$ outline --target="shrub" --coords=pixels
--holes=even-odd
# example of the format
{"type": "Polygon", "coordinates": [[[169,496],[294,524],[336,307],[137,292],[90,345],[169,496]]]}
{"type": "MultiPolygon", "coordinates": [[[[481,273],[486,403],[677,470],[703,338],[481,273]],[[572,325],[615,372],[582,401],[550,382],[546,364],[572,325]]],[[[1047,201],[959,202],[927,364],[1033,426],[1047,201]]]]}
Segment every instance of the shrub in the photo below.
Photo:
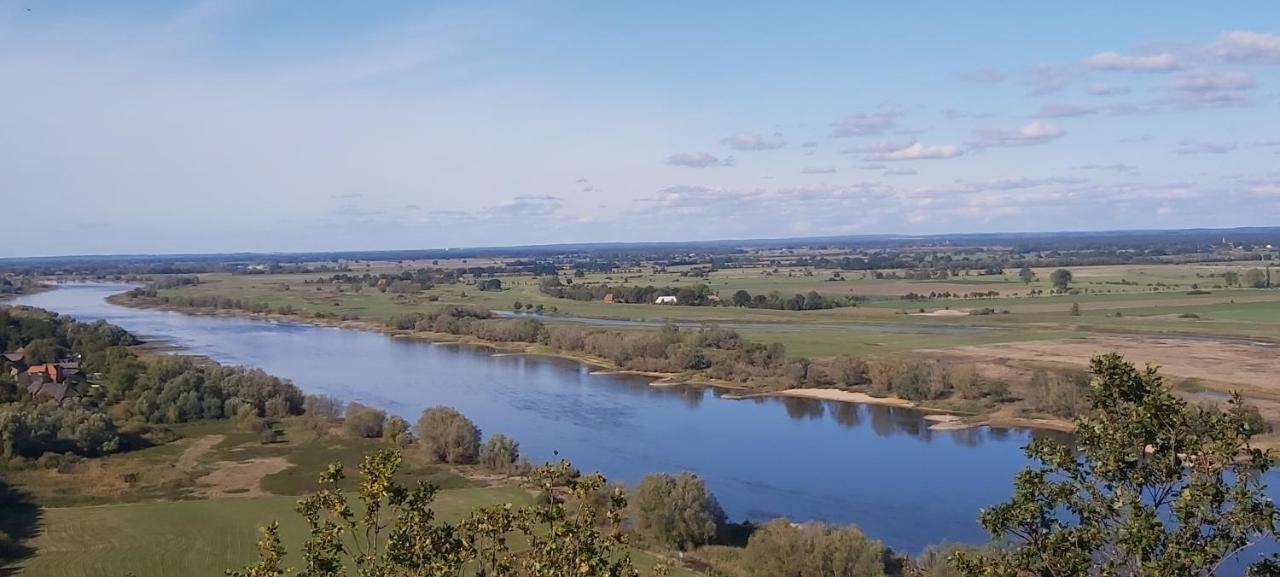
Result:
{"type": "Polygon", "coordinates": [[[797,525],[784,520],[777,520],[766,524],[752,534],[744,551],[741,564],[747,577],[775,577],[783,574],[792,577],[880,577],[898,572],[890,550],[877,541],[868,539],[860,530],[852,527],[834,527],[818,523],[797,525]]]}
{"type": "Polygon", "coordinates": [[[412,435],[409,431],[409,425],[406,420],[398,416],[391,416],[386,421],[383,429],[382,438],[395,446],[402,448],[408,445],[412,440],[412,435]]]}
{"type": "Polygon", "coordinates": [[[386,412],[355,402],[351,402],[346,409],[344,427],[349,434],[356,437],[371,438],[378,438],[383,436],[384,425],[386,420],[386,412]]]}
{"type": "Polygon", "coordinates": [[[519,444],[514,440],[500,433],[490,436],[479,449],[479,464],[493,471],[501,473],[510,473],[515,471],[516,465],[519,460],[519,444]]]}
{"type": "Polygon", "coordinates": [[[427,409],[423,412],[416,425],[416,430],[419,440],[428,456],[442,462],[457,464],[466,464],[475,463],[478,459],[481,433],[473,422],[452,407],[439,406],[427,409]]]}
{"type": "Polygon", "coordinates": [[[717,537],[725,523],[725,515],[719,504],[702,479],[690,473],[683,473],[678,475],[654,474],[644,477],[632,492],[630,503],[630,512],[637,533],[653,543],[683,551],[710,543],[717,537]]]}
{"type": "Polygon", "coordinates": [[[343,405],[341,401],[335,397],[324,395],[305,395],[303,402],[303,408],[304,412],[307,416],[317,418],[326,421],[335,421],[343,414],[343,405]]]}

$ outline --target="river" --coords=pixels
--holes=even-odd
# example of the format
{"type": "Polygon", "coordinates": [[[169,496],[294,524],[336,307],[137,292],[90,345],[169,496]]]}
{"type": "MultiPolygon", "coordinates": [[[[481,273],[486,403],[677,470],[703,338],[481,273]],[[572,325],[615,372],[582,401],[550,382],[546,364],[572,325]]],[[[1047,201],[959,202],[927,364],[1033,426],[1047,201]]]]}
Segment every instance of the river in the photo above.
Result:
{"type": "Polygon", "coordinates": [[[1025,429],[982,428],[947,432],[931,431],[920,413],[904,409],[802,399],[764,398],[731,401],[708,389],[650,386],[647,379],[595,374],[585,365],[557,358],[494,354],[482,348],[426,343],[375,333],[298,324],[128,308],[107,303],[104,299],[128,286],[72,285],[22,298],[16,303],[37,306],[88,321],[105,319],[147,339],[166,340],[193,354],[206,355],[223,363],[253,366],[294,381],[304,390],[378,406],[413,421],[425,407],[450,404],[470,416],[485,433],[502,432],[519,440],[522,451],[536,461],[565,456],[584,470],[599,470],[612,479],[634,482],[648,472],[692,471],[705,478],[732,520],[783,517],[854,524],[897,550],[915,553],[930,544],[946,541],[981,542],[987,538],[976,521],[979,509],[1007,498],[1014,473],[1027,463],[1020,450],[1034,433],[1025,429]]]}

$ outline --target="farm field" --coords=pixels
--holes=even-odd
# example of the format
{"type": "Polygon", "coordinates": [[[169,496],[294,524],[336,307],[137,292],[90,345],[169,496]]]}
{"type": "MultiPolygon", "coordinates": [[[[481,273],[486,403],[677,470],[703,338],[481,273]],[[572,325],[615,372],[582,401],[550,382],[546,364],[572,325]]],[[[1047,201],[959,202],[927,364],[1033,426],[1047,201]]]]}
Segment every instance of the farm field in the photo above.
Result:
{"type": "MultiPolygon", "coordinates": [[[[316,281],[324,275],[203,275],[202,284],[161,291],[162,296],[224,296],[278,308],[286,305],[304,316],[315,313],[382,323],[397,313],[426,312],[445,305],[479,306],[499,311],[509,310],[517,303],[544,307],[538,318],[553,323],[574,318],[724,324],[759,342],[783,342],[793,354],[815,356],[873,352],[893,352],[1085,336],[1096,333],[1181,334],[1280,340],[1280,289],[1221,288],[1223,272],[1248,270],[1247,263],[1181,265],[1095,266],[1072,268],[1078,295],[1049,295],[1051,269],[1034,269],[1036,280],[1028,284],[1019,281],[1015,270],[996,275],[959,276],[944,281],[871,278],[868,272],[844,272],[833,282],[836,271],[750,268],[715,270],[705,278],[685,277],[678,269],[656,274],[632,272],[596,273],[573,279],[576,284],[683,286],[704,283],[723,296],[742,289],[757,295],[776,290],[784,295],[811,290],[832,295],[855,295],[864,299],[860,306],[806,311],[791,311],[723,306],[676,306],[645,304],[611,304],[555,298],[538,291],[538,278],[531,275],[501,275],[502,290],[479,291],[473,281],[439,285],[415,294],[382,293],[369,288],[358,291],[316,281]],[[904,300],[902,295],[960,291],[974,292],[998,291],[999,297],[904,300]],[[970,315],[968,311],[989,309],[996,314],[970,315]],[[1079,306],[1079,316],[1071,315],[1072,304],[1079,306]]],[[[886,271],[902,277],[907,271],[886,271]]]]}

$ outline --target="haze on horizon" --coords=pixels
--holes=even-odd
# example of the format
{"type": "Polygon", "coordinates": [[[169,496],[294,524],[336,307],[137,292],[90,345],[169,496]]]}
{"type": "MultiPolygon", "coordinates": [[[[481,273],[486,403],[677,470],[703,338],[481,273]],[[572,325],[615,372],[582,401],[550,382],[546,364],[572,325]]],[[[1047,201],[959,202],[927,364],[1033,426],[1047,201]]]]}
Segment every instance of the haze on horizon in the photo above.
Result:
{"type": "Polygon", "coordinates": [[[1276,225],[1280,209],[1280,11],[1272,2],[1124,4],[1090,1],[1070,5],[846,4],[752,6],[730,3],[435,3],[129,2],[0,2],[0,59],[7,85],[0,95],[0,203],[10,217],[0,256],[68,254],[315,251],[835,235],[1217,227],[1276,225]]]}

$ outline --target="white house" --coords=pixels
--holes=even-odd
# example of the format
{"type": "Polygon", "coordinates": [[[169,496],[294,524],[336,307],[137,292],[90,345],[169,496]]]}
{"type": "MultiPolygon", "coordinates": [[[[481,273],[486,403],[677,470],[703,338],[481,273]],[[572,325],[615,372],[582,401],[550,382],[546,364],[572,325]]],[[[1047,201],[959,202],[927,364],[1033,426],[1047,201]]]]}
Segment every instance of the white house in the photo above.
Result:
{"type": "Polygon", "coordinates": [[[676,296],[669,296],[660,296],[655,299],[654,304],[677,304],[678,300],[676,296]]]}

